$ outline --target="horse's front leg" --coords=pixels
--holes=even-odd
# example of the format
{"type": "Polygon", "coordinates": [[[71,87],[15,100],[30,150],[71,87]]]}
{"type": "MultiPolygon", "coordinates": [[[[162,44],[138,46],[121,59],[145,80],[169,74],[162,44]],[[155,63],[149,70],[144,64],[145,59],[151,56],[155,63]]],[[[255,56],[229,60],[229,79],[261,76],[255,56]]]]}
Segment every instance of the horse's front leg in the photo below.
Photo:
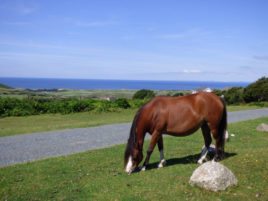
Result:
{"type": "Polygon", "coordinates": [[[155,146],[158,141],[160,136],[160,132],[154,131],[152,135],[151,142],[150,140],[149,149],[148,147],[146,158],[143,164],[143,166],[141,170],[144,170],[142,171],[146,170],[146,167],[149,163],[150,157],[153,151],[155,146]]]}
{"type": "Polygon", "coordinates": [[[158,147],[160,154],[160,161],[158,165],[158,168],[161,168],[165,166],[166,164],[166,160],[164,158],[164,153],[163,140],[163,136],[161,135],[158,141],[158,147]]]}

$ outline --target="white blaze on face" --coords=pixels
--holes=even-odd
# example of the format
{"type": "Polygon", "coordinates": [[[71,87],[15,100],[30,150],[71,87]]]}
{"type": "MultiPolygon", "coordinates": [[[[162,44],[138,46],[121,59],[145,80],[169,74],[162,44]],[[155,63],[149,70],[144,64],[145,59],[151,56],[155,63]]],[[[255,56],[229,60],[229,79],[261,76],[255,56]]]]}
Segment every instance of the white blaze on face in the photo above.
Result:
{"type": "Polygon", "coordinates": [[[127,164],[126,167],[125,171],[128,173],[131,173],[133,165],[132,157],[130,156],[127,164]]]}

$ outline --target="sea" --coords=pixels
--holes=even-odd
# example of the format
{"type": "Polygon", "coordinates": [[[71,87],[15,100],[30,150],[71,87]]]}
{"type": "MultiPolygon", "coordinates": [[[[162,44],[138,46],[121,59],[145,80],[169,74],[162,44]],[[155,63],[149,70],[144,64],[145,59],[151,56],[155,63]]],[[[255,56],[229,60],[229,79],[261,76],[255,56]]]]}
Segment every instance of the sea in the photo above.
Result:
{"type": "Polygon", "coordinates": [[[32,89],[32,90],[45,89],[62,89],[85,90],[137,90],[141,89],[162,90],[195,90],[207,88],[216,89],[223,89],[233,87],[243,87],[247,86],[250,82],[227,82],[205,81],[169,81],[135,80],[120,80],[98,79],[66,79],[44,78],[8,78],[0,77],[0,83],[4,84],[13,88],[32,89]]]}

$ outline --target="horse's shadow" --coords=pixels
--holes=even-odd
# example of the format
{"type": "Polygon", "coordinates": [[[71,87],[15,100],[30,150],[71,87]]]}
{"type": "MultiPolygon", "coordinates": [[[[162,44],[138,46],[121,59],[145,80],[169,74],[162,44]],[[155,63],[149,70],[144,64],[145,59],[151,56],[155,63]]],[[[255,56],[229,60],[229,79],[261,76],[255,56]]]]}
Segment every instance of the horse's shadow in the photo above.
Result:
{"type": "MultiPolygon", "coordinates": [[[[179,158],[175,158],[167,159],[166,162],[167,162],[165,166],[167,167],[180,164],[197,164],[197,162],[200,157],[200,153],[197,154],[191,155],[190,155],[183,157],[179,158]]],[[[158,162],[157,162],[149,164],[146,168],[146,170],[149,170],[158,168],[158,162]]],[[[225,155],[223,160],[227,158],[233,157],[234,156],[238,154],[236,153],[231,153],[225,152],[225,155]]],[[[211,159],[214,157],[210,156],[211,159]]]]}

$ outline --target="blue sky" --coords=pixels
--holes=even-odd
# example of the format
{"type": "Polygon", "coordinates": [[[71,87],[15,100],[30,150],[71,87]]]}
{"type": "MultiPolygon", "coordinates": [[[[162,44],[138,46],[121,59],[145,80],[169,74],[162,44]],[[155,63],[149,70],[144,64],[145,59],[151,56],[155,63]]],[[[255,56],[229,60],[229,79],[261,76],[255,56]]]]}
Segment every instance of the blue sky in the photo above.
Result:
{"type": "Polygon", "coordinates": [[[36,1],[26,0],[0,0],[0,77],[35,77],[58,78],[113,79],[158,80],[235,81],[253,81],[263,76],[268,76],[268,1],[264,0],[144,0],[56,0],[36,1]]]}

